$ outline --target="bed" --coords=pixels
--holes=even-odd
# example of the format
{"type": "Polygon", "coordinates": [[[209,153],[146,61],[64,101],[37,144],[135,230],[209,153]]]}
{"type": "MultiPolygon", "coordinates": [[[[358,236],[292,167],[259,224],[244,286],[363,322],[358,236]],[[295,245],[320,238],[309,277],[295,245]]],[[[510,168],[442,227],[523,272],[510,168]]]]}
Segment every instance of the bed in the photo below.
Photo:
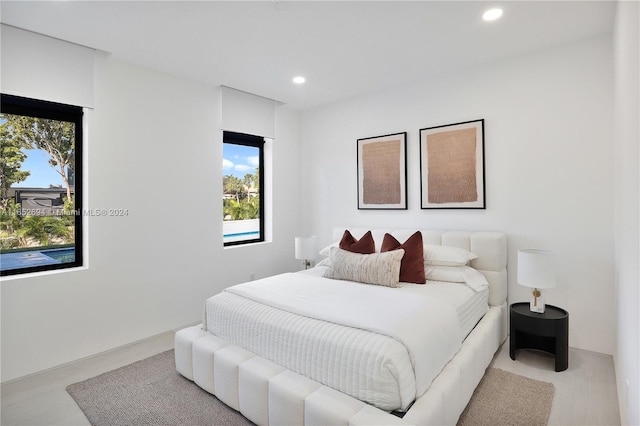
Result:
{"type": "MultiPolygon", "coordinates": [[[[473,254],[467,260],[468,266],[427,266],[428,283],[424,285],[400,282],[396,286],[361,284],[368,280],[352,276],[354,268],[345,268],[347,275],[339,280],[324,277],[344,273],[339,267],[352,261],[394,265],[413,249],[405,243],[403,251],[380,252],[387,233],[400,242],[411,241],[417,230],[350,228],[349,232],[357,240],[364,241],[367,231],[375,243],[375,254],[360,256],[328,246],[323,252],[331,256],[309,271],[285,274],[231,287],[206,301],[203,323],[176,332],[176,370],[257,424],[455,424],[496,351],[506,337],[507,254],[506,235],[502,233],[419,230],[425,256],[453,250],[473,254]],[[462,270],[479,275],[453,283],[449,273],[462,270]],[[436,318],[436,326],[427,326],[430,318],[436,318]]],[[[346,229],[334,229],[334,241],[338,241],[346,229]]]]}

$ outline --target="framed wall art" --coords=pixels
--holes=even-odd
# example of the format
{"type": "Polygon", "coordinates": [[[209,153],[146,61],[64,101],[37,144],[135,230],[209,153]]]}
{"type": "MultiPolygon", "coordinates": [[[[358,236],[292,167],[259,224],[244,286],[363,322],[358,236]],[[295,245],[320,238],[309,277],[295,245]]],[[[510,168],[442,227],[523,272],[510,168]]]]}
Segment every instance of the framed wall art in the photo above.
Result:
{"type": "Polygon", "coordinates": [[[421,209],[485,209],[484,134],[484,119],[420,129],[420,164],[421,186],[421,209]]]}
{"type": "Polygon", "coordinates": [[[407,193],[406,148],[407,132],[360,139],[357,140],[357,166],[358,188],[358,209],[407,209],[407,193]]]}

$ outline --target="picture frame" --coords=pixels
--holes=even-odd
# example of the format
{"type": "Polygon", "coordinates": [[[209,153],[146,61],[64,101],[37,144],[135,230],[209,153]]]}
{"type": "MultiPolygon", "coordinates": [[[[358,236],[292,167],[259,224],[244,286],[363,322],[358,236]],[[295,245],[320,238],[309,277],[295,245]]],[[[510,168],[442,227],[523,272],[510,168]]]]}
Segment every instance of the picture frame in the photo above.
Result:
{"type": "Polygon", "coordinates": [[[421,209],[486,209],[484,150],[484,119],[475,120],[420,129],[420,171],[421,209]]]}
{"type": "Polygon", "coordinates": [[[402,132],[386,135],[357,139],[357,170],[358,210],[407,210],[407,132],[402,132]]]}

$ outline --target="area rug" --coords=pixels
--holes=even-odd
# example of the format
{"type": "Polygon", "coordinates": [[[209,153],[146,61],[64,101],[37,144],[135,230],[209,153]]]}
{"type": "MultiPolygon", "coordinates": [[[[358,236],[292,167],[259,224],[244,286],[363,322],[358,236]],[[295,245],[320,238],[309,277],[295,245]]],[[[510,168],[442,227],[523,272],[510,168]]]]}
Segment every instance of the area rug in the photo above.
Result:
{"type": "Polygon", "coordinates": [[[458,426],[484,426],[511,425],[546,426],[548,423],[554,392],[553,384],[528,378],[504,371],[500,369],[489,368],[473,394],[472,398],[460,417],[458,426]]]}
{"type": "Polygon", "coordinates": [[[70,385],[66,389],[80,407],[91,424],[97,426],[177,426],[224,425],[237,426],[254,424],[239,413],[176,372],[173,349],[81,382],[70,385]]]}
{"type": "MultiPolygon", "coordinates": [[[[187,425],[191,426],[210,425],[241,426],[253,424],[239,413],[176,372],[174,360],[174,351],[170,350],[84,381],[67,386],[67,391],[73,397],[93,426],[152,426],[187,425]]],[[[553,396],[553,385],[520,376],[497,369],[490,368],[480,383],[467,407],[461,416],[458,426],[499,425],[547,425],[553,396]]]]}

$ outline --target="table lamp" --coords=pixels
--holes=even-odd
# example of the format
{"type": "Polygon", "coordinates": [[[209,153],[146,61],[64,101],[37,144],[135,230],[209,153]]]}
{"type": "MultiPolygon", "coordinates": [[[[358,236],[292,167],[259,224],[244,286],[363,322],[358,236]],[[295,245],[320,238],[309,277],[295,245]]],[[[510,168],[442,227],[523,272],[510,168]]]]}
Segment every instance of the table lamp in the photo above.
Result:
{"type": "Polygon", "coordinates": [[[316,254],[316,236],[307,236],[305,237],[301,236],[299,237],[295,237],[295,258],[298,259],[303,260],[303,264],[305,269],[309,268],[311,264],[309,259],[315,258],[316,254]]]}
{"type": "Polygon", "coordinates": [[[544,313],[545,309],[544,297],[540,291],[540,289],[552,288],[556,286],[555,269],[555,257],[553,253],[549,251],[536,249],[523,249],[518,251],[517,278],[518,284],[528,287],[533,288],[532,296],[530,304],[530,311],[540,313],[544,313]]]}

